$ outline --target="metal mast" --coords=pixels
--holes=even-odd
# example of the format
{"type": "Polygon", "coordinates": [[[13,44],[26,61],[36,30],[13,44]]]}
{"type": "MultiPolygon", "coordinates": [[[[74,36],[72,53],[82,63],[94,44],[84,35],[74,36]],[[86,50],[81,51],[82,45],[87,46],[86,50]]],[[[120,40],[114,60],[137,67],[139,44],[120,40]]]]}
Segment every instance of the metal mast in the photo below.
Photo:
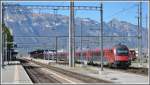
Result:
{"type": "Polygon", "coordinates": [[[141,30],[140,35],[140,43],[141,41],[140,46],[140,54],[141,54],[140,58],[140,62],[142,65],[142,52],[143,54],[142,49],[142,2],[140,2],[140,32],[141,30]]]}
{"type": "Polygon", "coordinates": [[[83,57],[82,50],[82,19],[81,22],[81,59],[80,57],[81,61],[81,64],[83,64],[83,60],[82,62],[83,57]]]}
{"type": "Polygon", "coordinates": [[[8,50],[7,45],[7,34],[4,33],[5,38],[4,36],[4,38],[5,42],[4,40],[5,46],[5,55],[4,58],[5,56],[5,61],[8,61],[7,56],[7,48],[8,50]]]}
{"type": "Polygon", "coordinates": [[[75,47],[74,49],[75,45],[74,47],[75,43],[74,39],[75,41],[74,37],[75,39],[74,34],[75,30],[74,29],[74,0],[71,0],[70,3],[70,13],[69,26],[69,65],[70,67],[74,67],[74,58],[75,52],[74,54],[75,51],[75,47]]]}
{"type": "Polygon", "coordinates": [[[141,41],[140,48],[140,53],[141,51],[140,55],[141,54],[140,58],[140,62],[142,65],[142,52],[143,54],[142,49],[142,2],[140,2],[140,32],[141,30],[140,35],[140,43],[141,41]]]}
{"type": "Polygon", "coordinates": [[[140,51],[139,44],[140,46],[139,37],[140,39],[139,32],[140,34],[139,25],[139,3],[138,6],[138,18],[137,16],[138,22],[138,30],[137,28],[138,32],[138,44],[137,42],[138,46],[138,57],[140,57],[140,51]]]}
{"type": "Polygon", "coordinates": [[[58,59],[57,56],[57,33],[56,33],[57,29],[57,22],[56,24],[57,18],[57,10],[59,9],[54,9],[54,13],[55,23],[55,28],[54,29],[56,34],[54,34],[56,35],[55,38],[55,49],[56,57],[55,55],[56,59],[56,64],[58,59]]]}
{"type": "Polygon", "coordinates": [[[100,52],[101,56],[101,71],[103,71],[103,6],[102,2],[100,3],[101,7],[100,12],[101,18],[100,19],[101,23],[100,27],[100,31],[101,37],[100,35],[101,45],[101,52],[100,50],[101,54],[100,52]]]}
{"type": "Polygon", "coordinates": [[[141,53],[142,47],[142,5],[141,1],[138,5],[138,56],[140,60],[140,64],[142,64],[142,57],[141,53]]]}
{"type": "MultiPolygon", "coordinates": [[[[146,26],[148,30],[148,57],[150,57],[150,29],[148,25],[149,22],[149,16],[146,16],[146,26]]],[[[148,58],[148,59],[150,59],[148,58]]],[[[149,60],[148,61],[149,62],[149,60]]]]}
{"type": "Polygon", "coordinates": [[[0,37],[2,36],[2,38],[0,38],[0,42],[1,44],[2,42],[2,49],[0,51],[3,51],[1,52],[2,54],[0,56],[2,56],[0,59],[2,59],[2,66],[4,66],[4,56],[5,50],[4,52],[5,48],[4,35],[3,29],[4,17],[4,9],[5,11],[4,7],[3,2],[1,8],[2,6],[2,24],[1,22],[2,27],[0,31],[0,37]]]}

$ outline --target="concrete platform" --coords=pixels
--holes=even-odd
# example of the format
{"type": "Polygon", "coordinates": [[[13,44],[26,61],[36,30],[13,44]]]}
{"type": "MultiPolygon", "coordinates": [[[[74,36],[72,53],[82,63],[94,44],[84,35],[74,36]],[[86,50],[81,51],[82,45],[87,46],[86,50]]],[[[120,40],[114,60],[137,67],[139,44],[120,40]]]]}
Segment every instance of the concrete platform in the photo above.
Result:
{"type": "Polygon", "coordinates": [[[140,67],[145,68],[149,68],[149,63],[141,63],[143,64],[137,63],[133,63],[132,62],[131,67],[140,67]]]}
{"type": "Polygon", "coordinates": [[[1,71],[2,74],[2,78],[1,76],[2,79],[1,80],[2,84],[32,84],[32,81],[31,80],[22,66],[19,61],[11,61],[11,63],[10,61],[8,65],[8,62],[5,62],[5,65],[3,69],[2,67],[2,73],[1,71]]]}
{"type": "MultiPolygon", "coordinates": [[[[75,72],[85,75],[91,76],[97,78],[106,80],[111,81],[118,84],[149,84],[148,78],[148,74],[147,76],[139,75],[131,73],[127,73],[115,70],[107,69],[105,67],[103,72],[100,71],[100,68],[91,66],[82,66],[78,64],[75,68],[68,67],[68,65],[64,66],[66,65],[54,64],[50,64],[56,67],[60,68],[74,72],[75,72]]],[[[52,61],[37,59],[33,59],[31,60],[37,61],[43,63],[45,63],[45,61],[50,62],[52,61]]]]}
{"type": "Polygon", "coordinates": [[[139,84],[146,84],[150,83],[148,81],[148,76],[136,75],[136,74],[121,72],[122,71],[112,70],[104,68],[104,71],[100,71],[100,68],[88,66],[85,66],[81,67],[76,65],[76,66],[75,68],[71,68],[67,66],[59,65],[58,66],[57,64],[53,66],[57,67],[71,71],[86,75],[101,79],[102,79],[114,82],[114,83],[129,84],[136,84],[134,83],[139,84]]]}

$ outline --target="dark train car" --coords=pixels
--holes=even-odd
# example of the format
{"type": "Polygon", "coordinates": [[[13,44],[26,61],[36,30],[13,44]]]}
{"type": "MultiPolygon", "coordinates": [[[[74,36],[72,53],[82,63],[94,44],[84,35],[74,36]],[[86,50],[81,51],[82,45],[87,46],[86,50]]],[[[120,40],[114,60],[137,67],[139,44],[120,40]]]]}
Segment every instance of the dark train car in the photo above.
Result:
{"type": "Polygon", "coordinates": [[[35,58],[39,58],[43,59],[44,57],[43,51],[44,52],[43,50],[36,50],[38,51],[33,51],[29,53],[31,57],[35,58]]]}

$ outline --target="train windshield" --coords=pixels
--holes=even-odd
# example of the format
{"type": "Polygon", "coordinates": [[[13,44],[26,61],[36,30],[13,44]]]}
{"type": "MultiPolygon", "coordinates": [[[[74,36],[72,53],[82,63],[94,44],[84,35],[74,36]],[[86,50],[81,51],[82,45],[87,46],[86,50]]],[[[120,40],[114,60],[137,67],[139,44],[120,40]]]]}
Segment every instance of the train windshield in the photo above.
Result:
{"type": "Polygon", "coordinates": [[[129,51],[126,49],[119,48],[115,51],[117,51],[117,55],[128,55],[129,51]]]}

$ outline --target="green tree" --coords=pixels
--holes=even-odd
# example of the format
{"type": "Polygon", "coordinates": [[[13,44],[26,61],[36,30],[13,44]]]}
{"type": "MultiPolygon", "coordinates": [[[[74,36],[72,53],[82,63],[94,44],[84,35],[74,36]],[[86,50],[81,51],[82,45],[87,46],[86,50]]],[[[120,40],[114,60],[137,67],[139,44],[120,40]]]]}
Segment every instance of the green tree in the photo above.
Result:
{"type": "MultiPolygon", "coordinates": [[[[14,42],[13,41],[13,36],[12,36],[10,31],[8,27],[5,26],[5,24],[2,25],[4,33],[8,34],[7,35],[7,42],[14,42]]],[[[12,44],[8,43],[7,46],[8,50],[9,49],[13,47],[13,44],[11,43],[12,44]]]]}

